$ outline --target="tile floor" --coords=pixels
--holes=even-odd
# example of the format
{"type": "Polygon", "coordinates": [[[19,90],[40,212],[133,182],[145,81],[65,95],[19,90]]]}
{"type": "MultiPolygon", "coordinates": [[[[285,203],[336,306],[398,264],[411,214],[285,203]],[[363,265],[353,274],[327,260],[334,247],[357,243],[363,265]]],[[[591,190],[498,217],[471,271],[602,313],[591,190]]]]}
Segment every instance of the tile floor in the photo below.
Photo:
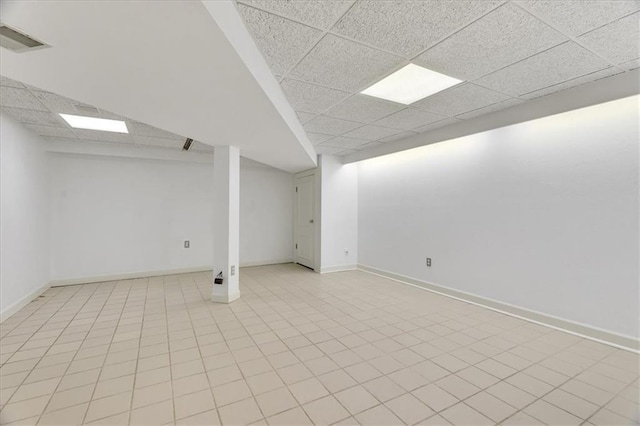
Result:
{"type": "Polygon", "coordinates": [[[638,423],[638,355],[633,354],[379,277],[358,271],[319,275],[292,264],[242,269],[241,274],[242,298],[229,306],[207,302],[212,275],[201,273],[54,288],[1,324],[1,374],[0,424],[82,424],[136,425],[187,424],[193,425],[236,424],[303,425],[308,424],[418,424],[621,425],[638,423]]]}

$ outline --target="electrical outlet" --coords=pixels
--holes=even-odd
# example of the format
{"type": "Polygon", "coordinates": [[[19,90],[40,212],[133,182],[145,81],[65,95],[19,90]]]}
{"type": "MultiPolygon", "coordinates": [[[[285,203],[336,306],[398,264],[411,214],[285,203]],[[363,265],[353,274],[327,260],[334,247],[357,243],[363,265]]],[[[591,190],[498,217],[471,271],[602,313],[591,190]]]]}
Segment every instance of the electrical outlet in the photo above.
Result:
{"type": "Polygon", "coordinates": [[[431,267],[432,266],[432,262],[431,258],[426,258],[426,265],[427,267],[431,267]]]}
{"type": "Polygon", "coordinates": [[[184,243],[184,248],[190,248],[190,242],[189,240],[185,240],[184,243]]]}
{"type": "Polygon", "coordinates": [[[231,268],[231,276],[234,276],[235,274],[235,265],[232,265],[231,268]]]}

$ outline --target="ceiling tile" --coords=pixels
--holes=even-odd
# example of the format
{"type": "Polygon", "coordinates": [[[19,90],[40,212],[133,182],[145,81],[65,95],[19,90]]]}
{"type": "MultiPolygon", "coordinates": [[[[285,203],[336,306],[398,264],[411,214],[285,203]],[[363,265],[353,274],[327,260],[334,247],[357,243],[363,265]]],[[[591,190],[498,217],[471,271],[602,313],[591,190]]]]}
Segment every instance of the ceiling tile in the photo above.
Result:
{"type": "Polygon", "coordinates": [[[259,48],[275,74],[284,75],[307,53],[320,38],[324,32],[261,10],[239,4],[238,8],[241,13],[259,48]]]}
{"type": "Polygon", "coordinates": [[[404,131],[385,138],[380,139],[379,142],[384,143],[392,142],[395,141],[407,138],[408,137],[414,136],[418,133],[404,131]]]}
{"type": "Polygon", "coordinates": [[[458,115],[457,118],[464,119],[464,120],[476,117],[498,111],[511,107],[524,103],[524,101],[518,99],[512,98],[501,102],[496,103],[483,107],[458,115]]]}
{"type": "Polygon", "coordinates": [[[331,155],[336,155],[344,151],[344,149],[342,148],[338,148],[326,146],[319,145],[315,147],[316,151],[318,154],[331,155]]]}
{"type": "Polygon", "coordinates": [[[622,64],[621,63],[621,67],[627,70],[632,70],[640,67],[640,58],[630,61],[626,62],[622,64]]]}
{"type": "Polygon", "coordinates": [[[40,102],[28,90],[19,88],[4,86],[0,86],[0,104],[4,107],[9,107],[27,109],[43,111],[47,110],[44,105],[40,102]]]}
{"type": "Polygon", "coordinates": [[[604,70],[599,71],[567,81],[522,95],[521,97],[528,100],[567,89],[604,78],[619,74],[623,71],[615,67],[611,67],[604,70]]]}
{"type": "MultiPolygon", "coordinates": [[[[33,95],[39,100],[48,108],[55,113],[78,114],[80,113],[75,107],[75,105],[84,105],[84,104],[62,96],[53,93],[41,91],[32,91],[33,95]]],[[[98,110],[94,108],[96,112],[92,113],[85,111],[81,115],[90,116],[98,116],[100,115],[98,110]]],[[[85,107],[93,108],[87,105],[85,107]]]]}
{"type": "Polygon", "coordinates": [[[408,130],[437,121],[441,120],[445,117],[433,113],[411,108],[407,108],[403,110],[386,117],[373,123],[374,124],[386,127],[394,128],[402,130],[408,130]]]}
{"type": "Polygon", "coordinates": [[[315,133],[321,133],[335,136],[340,135],[361,126],[363,124],[354,122],[342,120],[324,116],[317,116],[317,117],[305,124],[304,126],[306,130],[315,133]]]}
{"type": "Polygon", "coordinates": [[[393,135],[398,133],[400,131],[393,129],[371,125],[367,125],[357,129],[345,134],[344,136],[349,137],[365,140],[371,141],[376,140],[393,135]]]}
{"type": "Polygon", "coordinates": [[[577,40],[587,47],[611,61],[617,64],[621,64],[640,57],[640,13],[636,13],[580,36],[577,40]]]}
{"type": "Polygon", "coordinates": [[[312,113],[320,113],[348,96],[348,92],[327,88],[304,82],[289,79],[285,79],[281,84],[283,90],[294,110],[312,113]]]}
{"type": "Polygon", "coordinates": [[[452,124],[461,122],[461,120],[454,118],[446,118],[446,119],[415,128],[413,131],[419,133],[423,133],[452,124]]]}
{"type": "Polygon", "coordinates": [[[297,115],[301,123],[303,123],[303,124],[309,121],[317,115],[304,112],[296,112],[297,115]]]}
{"type": "MultiPolygon", "coordinates": [[[[142,146],[153,147],[170,148],[181,149],[184,145],[185,140],[181,139],[170,139],[137,135],[132,135],[131,138],[134,144],[142,146]]],[[[196,143],[195,140],[192,144],[191,149],[196,149],[196,143]]]]}
{"type": "Polygon", "coordinates": [[[386,143],[384,143],[380,141],[373,141],[375,142],[370,142],[360,146],[358,149],[359,151],[363,150],[368,149],[379,147],[384,145],[386,143]]]}
{"type": "Polygon", "coordinates": [[[480,85],[517,96],[547,87],[603,69],[608,68],[609,64],[580,46],[573,42],[568,42],[509,66],[475,81],[480,85]]]}
{"type": "Polygon", "coordinates": [[[80,129],[73,129],[79,139],[84,140],[90,141],[111,142],[117,143],[132,144],[133,140],[129,134],[110,132],[92,130],[80,129]]]}
{"type": "Polygon", "coordinates": [[[413,107],[426,110],[448,116],[453,116],[505,100],[509,98],[509,96],[469,83],[458,85],[417,102],[412,105],[413,107]]]}
{"type": "Polygon", "coordinates": [[[360,1],[342,17],[332,30],[349,37],[403,56],[409,59],[456,30],[462,26],[471,22],[501,3],[500,1],[416,1],[397,0],[393,1],[360,1]]]}
{"type": "Polygon", "coordinates": [[[179,139],[184,142],[187,138],[163,130],[140,122],[133,121],[129,121],[127,124],[128,129],[130,134],[144,136],[161,138],[174,139],[179,139]]]}
{"type": "Polygon", "coordinates": [[[24,126],[29,129],[41,136],[56,138],[60,138],[77,139],[75,134],[67,128],[63,127],[56,127],[46,126],[31,124],[25,124],[24,126]]]}
{"type": "Polygon", "coordinates": [[[636,0],[600,0],[596,1],[590,0],[552,0],[538,1],[529,0],[515,2],[530,10],[538,16],[558,28],[565,33],[574,36],[579,35],[640,9],[640,3],[636,0]]]}
{"type": "Polygon", "coordinates": [[[314,145],[319,144],[333,137],[332,135],[321,134],[317,133],[310,132],[306,132],[309,139],[314,145]]]}
{"type": "Polygon", "coordinates": [[[19,88],[23,88],[26,86],[20,82],[0,75],[0,86],[14,87],[19,88]]]}
{"type": "Polygon", "coordinates": [[[505,4],[430,49],[414,60],[415,63],[459,79],[470,80],[499,69],[567,40],[566,37],[521,9],[511,4],[505,4]]]}
{"type": "Polygon", "coordinates": [[[345,137],[339,136],[325,142],[319,146],[327,146],[340,148],[345,149],[351,149],[356,148],[362,145],[367,143],[367,141],[345,137]]]}
{"type": "Polygon", "coordinates": [[[381,100],[365,95],[357,94],[339,103],[339,104],[325,112],[326,115],[363,123],[369,123],[404,108],[406,106],[381,100]]]}
{"type": "Polygon", "coordinates": [[[290,76],[297,79],[349,91],[360,91],[405,63],[403,59],[346,39],[327,34],[297,66],[291,71],[290,76]]]}
{"type": "Polygon", "coordinates": [[[22,123],[29,123],[47,126],[62,127],[66,126],[60,116],[51,112],[14,108],[4,108],[3,106],[2,110],[22,123]]]}
{"type": "Polygon", "coordinates": [[[238,0],[238,3],[242,3],[286,17],[322,29],[327,29],[335,23],[348,9],[354,2],[354,0],[309,0],[301,1],[279,0],[238,0]]]}

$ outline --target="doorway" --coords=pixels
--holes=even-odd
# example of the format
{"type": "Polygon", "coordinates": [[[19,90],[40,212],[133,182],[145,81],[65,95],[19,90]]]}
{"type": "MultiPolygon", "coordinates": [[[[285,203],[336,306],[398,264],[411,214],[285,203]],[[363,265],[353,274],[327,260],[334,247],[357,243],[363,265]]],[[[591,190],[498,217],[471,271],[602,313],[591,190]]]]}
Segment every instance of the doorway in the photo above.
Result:
{"type": "Polygon", "coordinates": [[[316,228],[315,217],[315,171],[312,171],[296,175],[295,180],[294,207],[294,262],[312,269],[315,268],[315,233],[316,228]]]}

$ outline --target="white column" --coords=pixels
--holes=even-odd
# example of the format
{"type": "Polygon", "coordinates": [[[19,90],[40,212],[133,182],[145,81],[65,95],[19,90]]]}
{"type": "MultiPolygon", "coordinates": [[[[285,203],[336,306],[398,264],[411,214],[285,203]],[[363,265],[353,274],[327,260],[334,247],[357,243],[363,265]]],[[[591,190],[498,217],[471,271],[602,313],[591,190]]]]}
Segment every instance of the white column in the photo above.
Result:
{"type": "Polygon", "coordinates": [[[228,303],[240,298],[239,280],[239,149],[232,146],[215,146],[214,151],[214,195],[213,240],[214,248],[213,271],[214,279],[222,270],[223,280],[223,285],[213,283],[211,302],[228,303]]]}

